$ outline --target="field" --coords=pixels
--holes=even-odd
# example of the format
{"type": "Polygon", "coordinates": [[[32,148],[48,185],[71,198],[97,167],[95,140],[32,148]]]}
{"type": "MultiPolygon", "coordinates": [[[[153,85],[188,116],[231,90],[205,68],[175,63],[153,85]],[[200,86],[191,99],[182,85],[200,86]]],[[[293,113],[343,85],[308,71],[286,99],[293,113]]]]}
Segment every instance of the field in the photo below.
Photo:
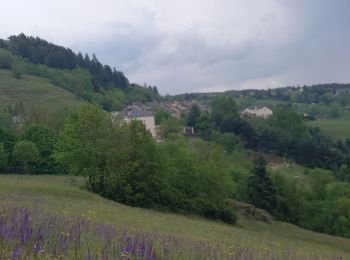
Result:
{"type": "MultiPolygon", "coordinates": [[[[108,254],[120,254],[118,259],[350,259],[350,240],[304,230],[289,224],[278,222],[271,225],[239,217],[238,224],[233,226],[192,216],[185,216],[130,207],[104,199],[80,188],[84,182],[82,178],[67,176],[34,176],[0,175],[0,254],[7,256],[15,254],[25,254],[29,258],[31,249],[33,259],[49,258],[53,255],[58,259],[100,259],[104,253],[109,260],[108,254]],[[29,238],[21,233],[16,229],[20,241],[26,241],[30,245],[20,247],[20,242],[14,245],[6,244],[1,238],[5,233],[1,227],[6,216],[12,216],[13,221],[22,227],[25,231],[29,227],[19,223],[26,222],[41,223],[45,240],[41,238],[40,251],[37,243],[33,245],[29,238]],[[74,237],[75,231],[67,231],[68,227],[80,227],[79,239],[84,242],[78,245],[69,241],[69,236],[74,237]],[[45,227],[49,229],[54,226],[57,230],[44,233],[45,227]],[[118,242],[119,247],[111,242],[111,238],[118,242]],[[88,252],[90,258],[81,255],[88,252]],[[105,246],[108,240],[108,251],[105,246]],[[103,237],[109,234],[107,240],[103,237]]],[[[35,233],[35,228],[30,227],[30,234],[35,233]]],[[[15,227],[9,222],[7,227],[15,227]]]]}
{"type": "Polygon", "coordinates": [[[350,138],[350,113],[343,113],[340,118],[331,119],[327,119],[307,122],[308,126],[319,127],[323,133],[331,138],[331,139],[336,140],[345,140],[346,138],[350,138]]]}
{"type": "Polygon", "coordinates": [[[40,113],[43,116],[50,117],[56,115],[60,112],[64,111],[65,108],[70,108],[79,106],[82,101],[78,100],[74,94],[52,84],[46,79],[37,77],[24,75],[19,79],[14,78],[10,70],[0,70],[0,107],[6,107],[8,104],[13,106],[17,102],[22,101],[26,110],[29,113],[36,114],[40,113]]]}

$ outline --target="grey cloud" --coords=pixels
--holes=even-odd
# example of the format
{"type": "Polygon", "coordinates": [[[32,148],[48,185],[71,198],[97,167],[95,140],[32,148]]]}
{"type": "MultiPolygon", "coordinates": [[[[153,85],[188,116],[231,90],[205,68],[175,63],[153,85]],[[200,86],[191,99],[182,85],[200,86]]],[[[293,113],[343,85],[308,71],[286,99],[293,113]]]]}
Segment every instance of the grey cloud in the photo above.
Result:
{"type": "MultiPolygon", "coordinates": [[[[157,85],[162,94],[210,90],[220,90],[252,87],[259,88],[283,86],[293,84],[306,84],[330,82],[343,82],[350,81],[350,53],[348,49],[350,45],[350,0],[264,0],[265,10],[261,11],[261,1],[249,0],[250,8],[246,8],[246,1],[232,0],[219,0],[215,8],[200,9],[212,1],[193,0],[191,6],[196,9],[186,10],[176,9],[163,12],[165,2],[151,1],[120,1],[128,4],[123,7],[127,12],[120,12],[114,17],[111,11],[107,19],[99,18],[88,22],[89,25],[104,20],[91,29],[81,30],[78,23],[73,31],[56,30],[53,34],[51,28],[44,28],[34,24],[31,28],[41,37],[49,36],[49,40],[58,40],[59,44],[70,46],[76,51],[95,53],[102,61],[123,71],[133,82],[157,85]],[[230,16],[234,14],[240,17],[235,20],[230,16]],[[168,15],[173,15],[169,21],[166,20],[168,15]],[[192,13],[197,19],[191,19],[192,13]]],[[[15,22],[11,20],[6,28],[7,33],[15,22]]],[[[105,1],[115,7],[119,5],[112,1],[105,1]]],[[[12,30],[18,32],[19,25],[12,30]]],[[[81,17],[82,21],[90,17],[81,17]]]]}

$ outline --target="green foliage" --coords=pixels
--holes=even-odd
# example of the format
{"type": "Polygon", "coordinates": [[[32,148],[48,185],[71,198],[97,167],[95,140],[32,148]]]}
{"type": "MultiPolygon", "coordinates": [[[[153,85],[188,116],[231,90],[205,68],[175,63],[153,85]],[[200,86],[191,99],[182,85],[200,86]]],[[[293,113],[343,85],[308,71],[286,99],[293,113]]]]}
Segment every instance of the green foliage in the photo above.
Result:
{"type": "MultiPolygon", "coordinates": [[[[41,57],[42,53],[35,49],[39,46],[35,45],[29,50],[25,51],[21,49],[29,47],[22,44],[26,42],[31,45],[33,42],[31,38],[23,35],[10,38],[9,50],[0,49],[0,68],[12,69],[12,76],[17,79],[21,79],[24,75],[28,75],[46,78],[53,84],[73,93],[80,98],[100,105],[108,111],[121,110],[127,102],[140,101],[145,102],[160,98],[156,87],[144,87],[134,84],[130,85],[127,79],[122,73],[112,69],[108,66],[104,66],[94,57],[91,61],[88,56],[78,67],[75,63],[71,66],[65,65],[54,65],[45,58],[41,57]],[[32,51],[33,55],[25,56],[32,51]],[[11,40],[15,42],[13,46],[11,40]],[[19,48],[18,44],[23,46],[19,48]]],[[[57,60],[63,59],[56,53],[52,53],[48,60],[53,59],[55,64],[57,60]]],[[[39,39],[39,45],[43,44],[47,49],[46,42],[39,39]]],[[[74,55],[69,49],[68,51],[69,60],[74,55]]],[[[57,51],[53,45],[53,51],[57,51]]],[[[61,51],[65,52],[64,47],[61,51]]]]}
{"type": "Polygon", "coordinates": [[[272,177],[273,182],[278,191],[278,205],[274,212],[275,215],[278,219],[291,222],[303,227],[317,231],[342,236],[350,237],[350,227],[348,220],[350,217],[350,186],[348,183],[338,182],[334,179],[332,172],[321,169],[316,169],[308,170],[306,175],[302,174],[295,175],[291,173],[282,174],[283,169],[279,172],[273,172],[272,177]]]}
{"type": "Polygon", "coordinates": [[[170,118],[162,121],[158,128],[158,133],[161,138],[166,138],[170,135],[172,134],[176,134],[180,133],[184,125],[184,124],[181,120],[171,117],[170,118]]]}
{"type": "Polygon", "coordinates": [[[231,153],[232,152],[236,149],[239,143],[239,139],[232,133],[225,133],[215,132],[212,139],[218,144],[222,146],[226,151],[231,153]]]}
{"type": "Polygon", "coordinates": [[[92,98],[96,100],[92,100],[97,104],[101,104],[102,108],[107,111],[121,111],[123,108],[126,102],[126,97],[123,91],[115,89],[114,89],[95,94],[92,98]]]}
{"type": "Polygon", "coordinates": [[[190,212],[212,218],[217,218],[229,223],[235,223],[235,215],[224,203],[225,199],[232,195],[233,183],[228,170],[225,166],[229,164],[225,159],[220,149],[214,145],[200,140],[194,140],[190,143],[180,137],[174,136],[161,144],[160,149],[162,155],[163,173],[166,177],[165,183],[167,186],[164,190],[163,200],[165,201],[165,205],[173,210],[179,211],[190,212]]]}
{"type": "Polygon", "coordinates": [[[97,107],[90,105],[84,105],[81,110],[71,114],[67,119],[61,138],[60,145],[60,150],[56,156],[60,162],[68,166],[73,174],[88,176],[89,181],[88,184],[91,190],[101,195],[127,204],[145,207],[155,203],[157,194],[153,191],[158,189],[156,186],[156,178],[158,173],[157,166],[158,157],[154,141],[151,135],[140,121],[134,121],[127,125],[118,122],[112,123],[109,116],[97,107]]]}
{"type": "Polygon", "coordinates": [[[134,120],[123,129],[116,129],[116,138],[118,138],[114,144],[114,148],[108,151],[113,157],[106,162],[108,175],[106,176],[105,185],[101,190],[97,190],[93,183],[92,190],[96,191],[107,197],[109,197],[123,203],[136,206],[149,207],[154,206],[159,203],[157,191],[161,191],[160,181],[159,156],[157,151],[155,142],[150,134],[146,129],[142,122],[134,120]]]}
{"type": "Polygon", "coordinates": [[[3,170],[7,165],[7,159],[8,155],[3,144],[0,141],[0,170],[3,170]]]}
{"type": "Polygon", "coordinates": [[[268,212],[272,212],[276,208],[277,204],[277,196],[275,188],[273,185],[271,180],[266,171],[266,163],[263,158],[259,156],[255,163],[255,168],[253,174],[249,179],[248,185],[249,191],[248,190],[249,201],[257,207],[263,209],[267,210],[268,212]]]}
{"type": "Polygon", "coordinates": [[[211,120],[210,117],[209,113],[205,112],[203,112],[197,120],[196,124],[195,125],[195,129],[199,134],[202,138],[207,140],[211,138],[212,133],[213,129],[213,125],[211,120]]]}
{"type": "Polygon", "coordinates": [[[80,67],[86,70],[91,74],[92,82],[95,91],[106,90],[113,88],[117,88],[126,89],[129,84],[128,80],[121,71],[116,71],[115,67],[113,69],[107,65],[102,65],[95,56],[90,60],[89,56],[86,54],[84,59],[81,53],[76,54],[70,49],[55,45],[48,42],[37,37],[28,37],[22,33],[17,36],[14,35],[9,37],[7,42],[2,41],[2,47],[12,52],[12,54],[20,56],[33,64],[41,64],[51,68],[62,70],[68,70],[70,71],[78,69],[80,67]]]}
{"type": "Polygon", "coordinates": [[[153,99],[158,99],[160,98],[158,92],[154,92],[152,88],[143,87],[137,84],[131,84],[125,91],[126,96],[129,103],[136,102],[147,102],[155,100],[153,99]]]}
{"type": "Polygon", "coordinates": [[[209,218],[218,219],[231,223],[235,223],[235,215],[229,207],[225,205],[225,200],[232,192],[233,186],[229,169],[221,165],[229,166],[229,161],[225,159],[220,149],[212,144],[197,140],[188,146],[185,138],[172,138],[162,144],[158,147],[151,135],[140,121],[133,121],[128,124],[117,122],[112,123],[110,117],[98,108],[91,105],[85,105],[81,109],[69,115],[62,133],[58,152],[56,154],[56,158],[70,169],[73,174],[88,176],[88,185],[89,189],[105,197],[130,205],[145,207],[158,207],[183,212],[198,214],[209,218]]]}
{"type": "Polygon", "coordinates": [[[171,119],[171,114],[162,109],[157,109],[154,111],[155,123],[156,125],[160,125],[161,124],[167,120],[171,119]]]}
{"type": "Polygon", "coordinates": [[[103,166],[106,153],[105,146],[109,138],[108,127],[108,118],[106,114],[96,106],[87,104],[82,106],[79,111],[73,111],[67,116],[66,120],[59,144],[58,151],[55,156],[63,164],[68,166],[72,174],[79,175],[88,176],[92,174],[99,174],[99,166],[103,166]]]}
{"type": "Polygon", "coordinates": [[[4,109],[0,109],[0,127],[6,129],[10,129],[11,127],[11,114],[9,113],[9,109],[5,108],[4,109]]]}
{"type": "Polygon", "coordinates": [[[273,116],[269,119],[271,125],[274,130],[281,132],[278,134],[283,134],[286,138],[299,139],[304,138],[308,135],[307,128],[303,122],[301,116],[291,109],[283,109],[279,108],[274,110],[273,116]]]}
{"type": "Polygon", "coordinates": [[[58,135],[55,130],[44,125],[31,125],[25,129],[22,135],[22,139],[30,141],[34,143],[38,149],[40,156],[40,160],[36,165],[36,173],[44,173],[49,174],[60,173],[64,173],[64,169],[54,161],[53,155],[56,149],[58,142],[58,135]]]}
{"type": "Polygon", "coordinates": [[[16,142],[16,138],[17,139],[14,133],[8,129],[6,129],[0,128],[0,143],[2,143],[4,147],[5,151],[8,155],[12,154],[13,148],[16,142]]]}
{"type": "Polygon", "coordinates": [[[197,124],[199,118],[201,114],[201,112],[199,106],[197,104],[193,104],[187,116],[187,126],[190,126],[195,127],[197,124]]]}
{"type": "Polygon", "coordinates": [[[326,194],[326,188],[329,183],[334,182],[334,180],[332,172],[330,171],[325,170],[321,169],[314,169],[308,172],[312,180],[311,185],[311,186],[313,190],[313,196],[317,199],[324,199],[324,198],[326,194]]]}
{"type": "Polygon", "coordinates": [[[232,124],[239,118],[238,109],[236,104],[232,98],[231,97],[221,96],[214,98],[211,105],[212,109],[212,114],[211,112],[212,119],[215,125],[220,131],[224,132],[228,132],[233,130],[232,124]]]}
{"type": "Polygon", "coordinates": [[[0,47],[0,68],[5,69],[10,69],[12,68],[13,58],[10,52],[4,49],[1,49],[0,47]]]}
{"type": "Polygon", "coordinates": [[[18,163],[21,168],[21,172],[26,173],[24,174],[32,173],[33,165],[33,164],[37,163],[40,159],[40,154],[36,146],[33,142],[24,140],[26,141],[18,141],[14,147],[13,154],[14,160],[18,163]]]}
{"type": "Polygon", "coordinates": [[[13,64],[12,65],[12,74],[14,78],[19,79],[20,79],[22,75],[26,73],[26,68],[27,64],[22,60],[17,58],[13,58],[14,60],[13,64]]]}

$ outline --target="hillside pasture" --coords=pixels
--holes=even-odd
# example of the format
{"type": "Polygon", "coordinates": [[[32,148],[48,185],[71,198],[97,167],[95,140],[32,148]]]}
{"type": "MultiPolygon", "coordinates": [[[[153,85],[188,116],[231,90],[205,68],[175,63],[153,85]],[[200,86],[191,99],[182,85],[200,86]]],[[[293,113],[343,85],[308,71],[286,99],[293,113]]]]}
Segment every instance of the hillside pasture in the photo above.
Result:
{"type": "MultiPolygon", "coordinates": [[[[139,241],[134,244],[140,243],[142,237],[148,240],[145,245],[149,251],[151,238],[154,248],[154,259],[209,259],[350,259],[350,240],[304,230],[293,225],[277,222],[271,225],[240,217],[236,226],[229,225],[192,216],[178,215],[131,207],[107,200],[80,188],[85,183],[83,178],[67,176],[42,176],[0,175],[0,205],[2,217],[17,212],[18,217],[22,218],[29,214],[36,233],[35,223],[44,219],[50,223],[52,217],[58,222],[55,232],[61,232],[55,237],[48,237],[42,244],[48,250],[41,256],[47,258],[58,253],[51,250],[48,244],[62,248],[56,240],[60,238],[60,234],[71,234],[59,223],[71,223],[67,227],[73,227],[83,222],[90,231],[80,232],[86,243],[77,245],[67,238],[67,248],[63,247],[62,257],[70,257],[70,259],[81,259],[83,253],[91,252],[92,259],[97,259],[101,256],[104,238],[99,232],[92,232],[96,227],[116,230],[112,237],[127,246],[127,242],[119,232],[124,232],[124,236],[131,236],[131,241],[139,241]]],[[[19,249],[8,244],[0,243],[0,252],[4,252],[8,255],[19,249]]],[[[129,253],[115,246],[112,251],[118,254],[129,253]]],[[[35,254],[25,247],[22,251],[28,255],[35,254]]],[[[145,257],[140,257],[136,259],[145,259],[145,257]]]]}
{"type": "Polygon", "coordinates": [[[329,119],[316,120],[312,121],[307,121],[307,125],[311,127],[319,127],[324,134],[330,138],[335,141],[338,140],[343,140],[343,142],[346,138],[350,138],[350,112],[344,112],[339,118],[329,119]]]}
{"type": "Polygon", "coordinates": [[[10,70],[4,70],[0,69],[0,107],[5,108],[9,105],[13,107],[16,102],[22,101],[28,117],[29,119],[44,120],[50,120],[50,118],[59,116],[67,108],[72,108],[79,107],[83,101],[77,98],[74,94],[52,84],[46,79],[33,76],[24,75],[19,79],[14,78],[10,70]]]}

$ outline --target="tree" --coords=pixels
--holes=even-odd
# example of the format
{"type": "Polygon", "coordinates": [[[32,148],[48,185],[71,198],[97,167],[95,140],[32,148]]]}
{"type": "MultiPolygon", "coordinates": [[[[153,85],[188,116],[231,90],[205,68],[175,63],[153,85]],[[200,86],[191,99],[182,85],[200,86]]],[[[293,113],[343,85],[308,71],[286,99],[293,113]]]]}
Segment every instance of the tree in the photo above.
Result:
{"type": "Polygon", "coordinates": [[[150,207],[159,204],[158,193],[163,188],[159,184],[161,180],[159,164],[160,160],[155,141],[149,131],[147,131],[143,123],[137,120],[134,120],[129,124],[123,127],[125,128],[117,129],[116,135],[123,138],[115,139],[114,148],[108,151],[115,157],[107,159],[107,179],[106,190],[108,191],[107,196],[125,204],[144,207],[150,207]]]}
{"type": "Polygon", "coordinates": [[[324,199],[326,195],[326,188],[328,184],[334,181],[333,174],[332,172],[327,170],[317,168],[312,170],[311,170],[309,174],[312,179],[311,178],[311,183],[313,190],[313,196],[317,199],[324,199]]]}
{"type": "Polygon", "coordinates": [[[11,126],[11,115],[9,109],[1,109],[0,112],[0,127],[7,129],[9,129],[11,126]]]}
{"type": "Polygon", "coordinates": [[[249,197],[250,203],[254,204],[256,207],[267,210],[268,212],[272,212],[275,208],[277,203],[277,196],[276,191],[273,185],[271,180],[266,171],[266,163],[261,155],[255,160],[255,166],[253,174],[249,179],[248,183],[249,193],[249,197]]]}
{"type": "Polygon", "coordinates": [[[156,144],[151,135],[146,129],[142,122],[136,120],[128,124],[122,121],[118,121],[112,122],[110,116],[96,106],[90,105],[84,105],[80,110],[75,112],[68,116],[62,133],[58,151],[55,156],[60,162],[67,166],[72,174],[88,176],[88,186],[90,190],[103,196],[126,204],[145,207],[156,203],[156,198],[158,195],[155,190],[159,191],[161,187],[156,185],[159,172],[157,168],[159,160],[157,156],[156,144]]]}
{"type": "Polygon", "coordinates": [[[214,124],[217,128],[219,130],[222,132],[230,132],[234,131],[234,125],[233,123],[239,119],[238,109],[236,104],[232,98],[231,97],[223,96],[214,98],[211,105],[212,109],[212,113],[211,114],[214,124]]]}
{"type": "Polygon", "coordinates": [[[169,119],[163,120],[163,121],[159,126],[157,130],[158,134],[163,138],[167,138],[170,134],[176,134],[180,133],[183,126],[180,120],[170,117],[169,119]]]}
{"type": "Polygon", "coordinates": [[[194,104],[192,105],[187,117],[187,125],[193,127],[195,127],[201,114],[201,112],[199,106],[196,104],[194,104]]]}
{"type": "Polygon", "coordinates": [[[213,140],[218,144],[222,146],[227,152],[232,153],[236,148],[239,143],[238,138],[232,133],[224,133],[216,132],[213,136],[213,140]]]}
{"type": "Polygon", "coordinates": [[[82,175],[90,178],[94,175],[98,175],[104,172],[105,158],[107,152],[106,145],[108,144],[110,136],[110,128],[111,120],[102,110],[95,106],[90,104],[82,105],[80,110],[72,112],[67,116],[55,156],[58,161],[69,168],[70,172],[75,175],[82,175]]]}
{"type": "Polygon", "coordinates": [[[8,156],[5,149],[3,144],[0,141],[0,170],[3,170],[7,165],[7,158],[8,156]]]}
{"type": "Polygon", "coordinates": [[[162,109],[156,109],[154,113],[155,119],[155,124],[158,125],[159,125],[165,121],[171,118],[171,114],[166,111],[162,109]]]}
{"type": "Polygon", "coordinates": [[[32,168],[32,164],[38,162],[40,159],[40,154],[36,146],[33,142],[29,141],[18,141],[15,146],[13,152],[14,160],[18,163],[19,163],[21,170],[24,173],[31,173],[32,168]]]}
{"type": "Polygon", "coordinates": [[[58,135],[55,130],[47,126],[43,125],[31,125],[25,129],[22,138],[29,141],[33,142],[37,147],[40,154],[41,159],[37,166],[37,172],[42,173],[57,173],[60,169],[59,165],[54,161],[53,155],[55,151],[56,147],[58,143],[58,135]]]}
{"type": "Polygon", "coordinates": [[[272,117],[270,117],[269,121],[272,127],[277,131],[279,132],[277,133],[284,136],[287,138],[299,139],[307,137],[308,133],[307,128],[303,121],[301,116],[297,114],[294,110],[287,108],[277,108],[274,112],[272,117]]]}
{"type": "Polygon", "coordinates": [[[207,140],[211,137],[212,131],[212,123],[210,117],[210,116],[207,112],[203,112],[197,120],[195,127],[196,130],[202,138],[207,140]]]}
{"type": "Polygon", "coordinates": [[[0,49],[0,68],[5,69],[10,69],[12,68],[13,58],[12,54],[8,51],[4,49],[0,49]]]}

